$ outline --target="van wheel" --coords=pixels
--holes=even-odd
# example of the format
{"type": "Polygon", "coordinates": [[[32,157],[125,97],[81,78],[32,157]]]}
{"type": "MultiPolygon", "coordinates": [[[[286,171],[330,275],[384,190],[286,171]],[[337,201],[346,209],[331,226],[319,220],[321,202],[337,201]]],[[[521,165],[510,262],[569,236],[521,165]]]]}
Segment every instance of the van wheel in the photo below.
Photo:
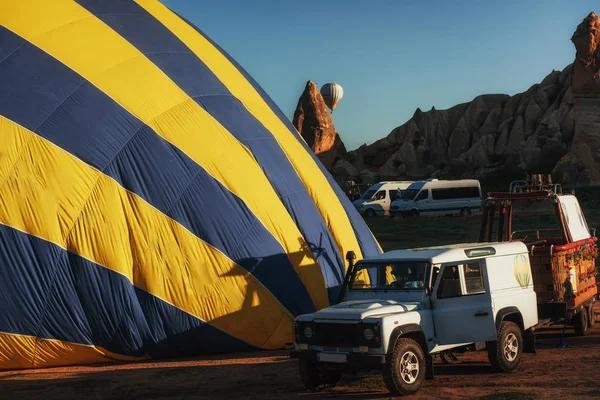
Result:
{"type": "Polygon", "coordinates": [[[337,371],[320,371],[316,363],[309,360],[300,359],[299,362],[299,369],[301,380],[307,389],[313,392],[317,392],[322,390],[328,386],[334,386],[341,379],[341,372],[337,371]]]}
{"type": "Polygon", "coordinates": [[[376,214],[374,210],[370,208],[365,211],[365,216],[371,218],[376,216],[376,214]]]}
{"type": "Polygon", "coordinates": [[[383,379],[389,391],[395,395],[408,395],[416,393],[420,388],[424,381],[426,373],[426,364],[424,354],[420,345],[412,339],[406,338],[398,338],[392,354],[389,358],[382,371],[383,379]]]}
{"type": "Polygon", "coordinates": [[[523,342],[521,330],[515,323],[508,321],[503,321],[499,330],[496,341],[486,343],[487,351],[489,360],[495,370],[499,372],[510,372],[516,369],[519,365],[523,349],[523,342]]]}
{"type": "Polygon", "coordinates": [[[464,207],[460,212],[460,216],[470,216],[471,214],[471,209],[467,207],[464,207]]]}
{"type": "Polygon", "coordinates": [[[585,307],[573,317],[575,336],[586,336],[589,324],[588,323],[589,318],[588,317],[588,311],[585,307]]]}

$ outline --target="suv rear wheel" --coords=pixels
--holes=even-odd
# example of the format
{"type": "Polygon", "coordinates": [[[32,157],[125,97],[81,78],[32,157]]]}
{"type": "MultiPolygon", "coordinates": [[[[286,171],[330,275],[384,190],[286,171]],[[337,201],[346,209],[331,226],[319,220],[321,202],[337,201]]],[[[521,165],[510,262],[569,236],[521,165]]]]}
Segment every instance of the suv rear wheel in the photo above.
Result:
{"type": "Polygon", "coordinates": [[[322,371],[319,369],[317,364],[309,360],[299,359],[299,369],[301,380],[307,389],[313,392],[318,392],[328,386],[333,386],[341,379],[341,372],[337,371],[322,371]]]}
{"type": "Polygon", "coordinates": [[[523,349],[523,342],[521,330],[515,323],[508,321],[503,321],[498,333],[497,340],[493,342],[487,342],[486,344],[489,360],[496,371],[503,372],[510,372],[516,369],[519,365],[523,349]]]}
{"type": "Polygon", "coordinates": [[[416,393],[422,385],[425,379],[426,367],[425,357],[421,347],[415,340],[408,338],[399,338],[396,343],[393,353],[383,368],[383,379],[389,391],[395,395],[407,395],[416,393]]]}

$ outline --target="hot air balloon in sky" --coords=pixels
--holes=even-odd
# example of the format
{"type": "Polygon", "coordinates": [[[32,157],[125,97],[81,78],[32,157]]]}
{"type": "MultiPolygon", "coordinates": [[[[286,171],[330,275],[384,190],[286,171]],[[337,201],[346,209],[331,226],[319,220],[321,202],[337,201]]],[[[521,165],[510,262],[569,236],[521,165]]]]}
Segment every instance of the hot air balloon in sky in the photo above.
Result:
{"type": "Polygon", "coordinates": [[[326,105],[333,111],[342,98],[343,96],[343,90],[342,86],[336,83],[325,83],[321,88],[320,92],[324,100],[326,105]]]}
{"type": "Polygon", "coordinates": [[[197,28],[155,0],[3,0],[0,11],[0,369],[37,367],[257,349],[277,349],[292,341],[293,316],[327,306],[337,294],[344,277],[346,252],[353,249],[359,258],[380,253],[380,247],[355,209],[277,106],[234,60],[197,28]]]}

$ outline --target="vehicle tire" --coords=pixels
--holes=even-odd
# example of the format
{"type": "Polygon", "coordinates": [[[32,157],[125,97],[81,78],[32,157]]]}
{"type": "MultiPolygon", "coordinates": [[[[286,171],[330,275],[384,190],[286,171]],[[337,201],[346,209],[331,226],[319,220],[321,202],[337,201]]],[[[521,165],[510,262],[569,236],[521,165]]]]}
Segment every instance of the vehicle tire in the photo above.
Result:
{"type": "Polygon", "coordinates": [[[420,214],[418,210],[412,210],[411,216],[414,218],[419,218],[420,216],[420,214]]]}
{"type": "Polygon", "coordinates": [[[389,391],[394,395],[408,395],[416,393],[422,385],[425,379],[426,371],[426,363],[424,354],[420,345],[412,339],[406,338],[398,338],[393,352],[384,366],[382,371],[383,379],[389,391]]]}
{"type": "Polygon", "coordinates": [[[470,216],[471,214],[471,209],[467,207],[463,207],[460,212],[460,216],[470,216]]]}
{"type": "Polygon", "coordinates": [[[516,324],[510,321],[503,321],[499,330],[496,341],[486,343],[489,361],[494,369],[499,372],[510,372],[516,369],[519,365],[523,349],[523,342],[521,330],[516,324]]]}
{"type": "Polygon", "coordinates": [[[299,359],[299,365],[300,377],[305,387],[309,390],[313,392],[321,391],[326,386],[333,386],[341,379],[341,372],[337,371],[325,371],[321,372],[318,367],[317,364],[309,360],[299,359]]]}
{"type": "Polygon", "coordinates": [[[596,324],[594,310],[594,305],[593,303],[587,307],[588,315],[589,316],[588,323],[589,321],[588,326],[590,327],[592,327],[596,324]]]}
{"type": "Polygon", "coordinates": [[[589,315],[588,311],[585,307],[573,317],[573,322],[575,334],[577,336],[584,336],[587,334],[589,323],[588,325],[589,320],[588,315],[589,315]]]}
{"type": "Polygon", "coordinates": [[[365,211],[365,216],[371,218],[376,216],[376,211],[370,208],[365,211]]]}

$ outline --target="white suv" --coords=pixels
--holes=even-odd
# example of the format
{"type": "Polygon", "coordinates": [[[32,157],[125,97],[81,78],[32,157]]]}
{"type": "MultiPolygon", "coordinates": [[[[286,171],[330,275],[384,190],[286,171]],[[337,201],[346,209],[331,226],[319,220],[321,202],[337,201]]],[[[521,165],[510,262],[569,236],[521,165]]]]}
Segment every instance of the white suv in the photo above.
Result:
{"type": "Polygon", "coordinates": [[[380,369],[389,390],[394,394],[404,395],[417,392],[425,378],[433,379],[432,356],[457,348],[461,350],[486,348],[491,363],[498,371],[511,371],[517,367],[523,352],[535,352],[534,326],[538,323],[537,305],[526,246],[522,242],[465,244],[421,249],[391,251],[370,259],[365,259],[353,265],[353,252],[348,253],[350,264],[342,290],[339,303],[314,313],[297,316],[294,326],[295,350],[290,353],[290,357],[299,359],[301,379],[307,388],[314,391],[337,382],[343,372],[380,369]]]}

